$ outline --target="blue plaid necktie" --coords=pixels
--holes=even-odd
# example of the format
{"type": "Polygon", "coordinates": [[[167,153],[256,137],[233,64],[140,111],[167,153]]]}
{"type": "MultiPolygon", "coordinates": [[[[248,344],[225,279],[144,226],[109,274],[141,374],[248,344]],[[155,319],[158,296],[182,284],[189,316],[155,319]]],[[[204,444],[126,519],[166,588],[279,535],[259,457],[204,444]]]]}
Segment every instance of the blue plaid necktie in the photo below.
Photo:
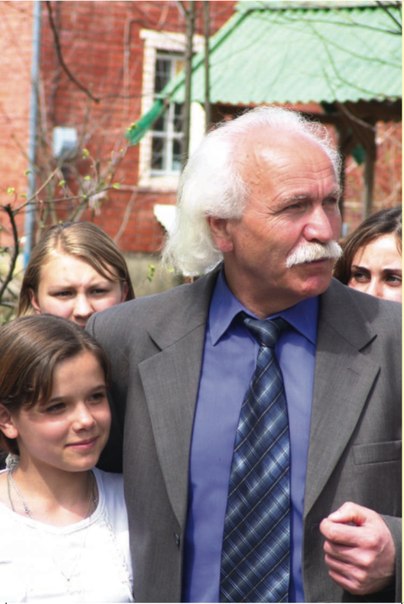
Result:
{"type": "Polygon", "coordinates": [[[280,334],[289,325],[281,318],[270,320],[257,320],[246,316],[243,321],[260,344],[256,368],[242,406],[235,440],[225,521],[222,553],[220,602],[288,602],[290,566],[290,478],[289,474],[290,452],[288,416],[282,376],[274,351],[275,344],[280,334]]]}

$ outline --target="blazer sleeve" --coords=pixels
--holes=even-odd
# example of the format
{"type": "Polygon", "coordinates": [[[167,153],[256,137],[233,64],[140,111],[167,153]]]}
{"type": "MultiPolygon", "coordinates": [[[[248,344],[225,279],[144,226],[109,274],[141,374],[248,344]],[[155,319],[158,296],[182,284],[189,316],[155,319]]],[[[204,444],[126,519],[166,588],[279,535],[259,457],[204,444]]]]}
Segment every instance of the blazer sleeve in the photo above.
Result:
{"type": "Polygon", "coordinates": [[[400,518],[389,516],[383,516],[383,519],[391,532],[394,542],[396,552],[395,571],[395,586],[394,584],[395,595],[394,602],[402,602],[402,519],[400,518]]]}

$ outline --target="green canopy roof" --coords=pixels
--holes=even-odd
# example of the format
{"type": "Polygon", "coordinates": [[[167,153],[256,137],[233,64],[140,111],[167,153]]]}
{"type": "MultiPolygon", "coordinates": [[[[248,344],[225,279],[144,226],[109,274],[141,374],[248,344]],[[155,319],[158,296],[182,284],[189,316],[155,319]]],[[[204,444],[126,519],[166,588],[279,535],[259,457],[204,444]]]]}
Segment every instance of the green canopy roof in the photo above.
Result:
{"type": "MultiPolygon", "coordinates": [[[[401,74],[401,2],[340,0],[318,1],[270,0],[266,2],[254,2],[246,0],[238,3],[235,14],[210,41],[210,102],[214,104],[235,105],[255,105],[265,103],[279,103],[283,104],[349,102],[394,99],[401,98],[402,89],[401,74]]],[[[201,52],[193,60],[192,100],[204,103],[204,56],[201,52]]],[[[180,74],[163,91],[162,96],[165,100],[184,102],[184,75],[180,74]]],[[[133,141],[130,129],[128,138],[133,141]]]]}
{"type": "MultiPolygon", "coordinates": [[[[289,8],[271,8],[271,2],[259,3],[243,2],[234,16],[212,41],[210,82],[211,86],[210,97],[212,103],[251,105],[265,102],[296,103],[369,100],[401,97],[401,38],[391,17],[384,8],[377,5],[355,7],[355,2],[351,2],[351,7],[338,8],[338,2],[331,1],[328,8],[298,8],[298,2],[289,8]]],[[[192,83],[194,100],[204,102],[204,74],[200,56],[194,62],[201,65],[195,69],[192,83]]],[[[172,99],[183,103],[184,87],[180,86],[172,99]]],[[[401,22],[401,9],[390,6],[389,11],[401,22]]]]}

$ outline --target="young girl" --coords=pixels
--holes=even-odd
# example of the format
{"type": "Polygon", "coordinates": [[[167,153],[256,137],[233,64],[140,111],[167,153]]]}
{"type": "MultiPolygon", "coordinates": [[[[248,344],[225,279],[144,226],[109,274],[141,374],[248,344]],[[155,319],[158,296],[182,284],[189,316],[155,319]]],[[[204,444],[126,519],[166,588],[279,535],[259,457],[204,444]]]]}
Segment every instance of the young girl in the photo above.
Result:
{"type": "Polygon", "coordinates": [[[8,450],[7,469],[0,472],[0,601],[27,602],[47,600],[55,602],[132,602],[132,581],[127,520],[121,476],[100,471],[94,467],[107,440],[110,426],[110,412],[106,393],[107,360],[100,346],[82,328],[67,320],[47,314],[20,318],[0,328],[0,448],[8,450]]]}

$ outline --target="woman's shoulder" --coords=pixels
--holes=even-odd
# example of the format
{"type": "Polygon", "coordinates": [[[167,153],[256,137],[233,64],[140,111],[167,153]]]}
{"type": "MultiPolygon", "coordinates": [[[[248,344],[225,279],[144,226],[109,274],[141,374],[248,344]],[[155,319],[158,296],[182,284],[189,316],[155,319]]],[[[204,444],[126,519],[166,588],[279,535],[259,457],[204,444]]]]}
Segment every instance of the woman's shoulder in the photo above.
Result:
{"type": "Polygon", "coordinates": [[[120,473],[107,472],[98,468],[92,468],[97,481],[98,486],[104,489],[114,489],[123,490],[123,475],[120,473]]]}
{"type": "Polygon", "coordinates": [[[101,508],[105,510],[114,530],[127,528],[127,515],[124,495],[123,480],[122,474],[113,473],[94,468],[94,474],[96,478],[99,492],[101,508]]]}

